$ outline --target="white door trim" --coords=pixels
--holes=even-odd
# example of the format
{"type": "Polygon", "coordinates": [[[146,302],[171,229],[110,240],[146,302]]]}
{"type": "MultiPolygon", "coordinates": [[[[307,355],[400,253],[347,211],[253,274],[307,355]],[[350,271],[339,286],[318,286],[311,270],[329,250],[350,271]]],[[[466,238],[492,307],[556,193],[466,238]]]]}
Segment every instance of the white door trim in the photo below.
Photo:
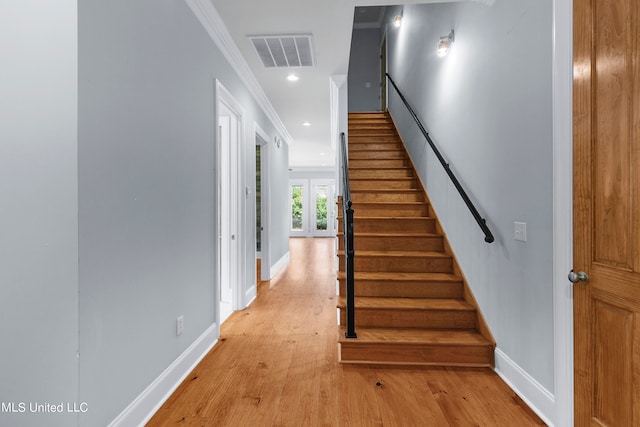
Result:
{"type": "MultiPolygon", "coordinates": [[[[245,282],[246,244],[245,239],[246,219],[246,206],[244,194],[244,170],[245,158],[244,143],[245,139],[244,124],[245,113],[242,106],[216,78],[215,104],[216,108],[215,125],[215,138],[218,139],[219,113],[222,104],[237,116],[238,122],[237,146],[235,148],[235,163],[232,167],[236,173],[230,177],[236,181],[230,187],[235,188],[237,209],[237,228],[234,233],[237,244],[237,269],[236,274],[237,280],[232,285],[232,310],[242,309],[244,292],[242,286],[245,282]]],[[[216,230],[216,238],[217,268],[215,290],[216,301],[221,301],[219,292],[220,286],[219,279],[221,246],[220,248],[219,230],[216,230]]],[[[221,160],[217,148],[220,143],[216,142],[216,164],[218,168],[221,160]]],[[[220,214],[220,207],[216,202],[216,228],[220,214]]],[[[216,318],[220,324],[220,308],[218,304],[218,310],[216,318]]]]}
{"type": "Polygon", "coordinates": [[[269,164],[270,158],[270,139],[267,133],[256,123],[254,123],[254,132],[256,139],[256,146],[260,140],[261,150],[261,211],[263,231],[262,231],[261,254],[261,270],[260,274],[261,280],[270,280],[271,276],[270,272],[271,260],[270,229],[271,222],[270,219],[271,206],[270,187],[270,168],[269,164]]]}
{"type": "Polygon", "coordinates": [[[574,402],[573,377],[574,364],[573,341],[573,292],[566,276],[572,267],[573,259],[573,168],[573,113],[572,109],[573,67],[573,0],[553,0],[553,63],[552,68],[553,138],[553,241],[554,345],[554,396],[555,404],[554,425],[571,427],[574,423],[574,402]]]}

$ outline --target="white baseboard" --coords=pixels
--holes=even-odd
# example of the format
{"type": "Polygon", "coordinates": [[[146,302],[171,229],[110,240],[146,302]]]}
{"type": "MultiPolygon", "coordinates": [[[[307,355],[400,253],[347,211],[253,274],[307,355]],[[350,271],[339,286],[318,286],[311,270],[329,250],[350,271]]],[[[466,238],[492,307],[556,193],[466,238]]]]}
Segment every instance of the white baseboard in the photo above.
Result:
{"type": "Polygon", "coordinates": [[[277,273],[288,265],[290,261],[290,252],[288,252],[272,266],[270,272],[270,277],[273,278],[277,273]]]}
{"type": "Polygon", "coordinates": [[[243,308],[244,308],[248,307],[257,297],[257,285],[253,284],[245,293],[244,299],[245,303],[243,308]]]}
{"type": "Polygon", "coordinates": [[[217,324],[213,324],[193,343],[158,377],[133,401],[129,404],[127,408],[110,423],[108,427],[140,426],[144,426],[187,376],[217,342],[219,329],[217,324]]]}
{"type": "Polygon", "coordinates": [[[495,351],[495,371],[542,420],[550,427],[554,427],[555,401],[554,395],[547,390],[518,365],[513,361],[501,350],[496,348],[495,351]]]}

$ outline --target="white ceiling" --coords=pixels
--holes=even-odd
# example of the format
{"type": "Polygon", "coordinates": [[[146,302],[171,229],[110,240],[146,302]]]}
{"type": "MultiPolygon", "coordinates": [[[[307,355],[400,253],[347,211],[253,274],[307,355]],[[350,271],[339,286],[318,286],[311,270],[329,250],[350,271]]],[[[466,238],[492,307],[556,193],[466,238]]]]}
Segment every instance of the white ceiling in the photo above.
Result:
{"type": "MultiPolygon", "coordinates": [[[[330,120],[330,77],[334,75],[346,75],[348,70],[349,53],[355,6],[388,5],[388,0],[210,0],[224,21],[235,43],[293,140],[289,148],[289,167],[330,167],[334,165],[335,154],[331,147],[330,120]],[[248,36],[263,35],[286,35],[291,34],[312,34],[314,43],[316,66],[296,68],[265,68],[256,53],[248,36]],[[301,78],[296,82],[289,82],[286,78],[292,71],[301,78]],[[312,126],[305,127],[301,124],[307,120],[312,126]]],[[[430,3],[434,0],[405,0],[400,3],[430,3]]]]}

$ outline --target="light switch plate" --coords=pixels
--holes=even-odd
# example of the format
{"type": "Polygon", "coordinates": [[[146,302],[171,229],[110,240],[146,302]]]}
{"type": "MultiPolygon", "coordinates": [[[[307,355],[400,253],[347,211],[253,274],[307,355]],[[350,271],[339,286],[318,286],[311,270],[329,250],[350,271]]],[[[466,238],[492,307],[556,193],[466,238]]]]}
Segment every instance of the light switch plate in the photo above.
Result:
{"type": "Polygon", "coordinates": [[[518,241],[526,242],[527,238],[526,223],[522,222],[514,222],[514,239],[518,241]]]}

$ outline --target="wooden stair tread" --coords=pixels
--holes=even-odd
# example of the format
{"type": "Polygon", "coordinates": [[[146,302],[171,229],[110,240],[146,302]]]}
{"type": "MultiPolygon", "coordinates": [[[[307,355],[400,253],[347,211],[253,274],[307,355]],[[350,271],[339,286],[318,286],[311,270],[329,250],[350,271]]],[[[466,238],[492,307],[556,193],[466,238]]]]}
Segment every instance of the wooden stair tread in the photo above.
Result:
{"type": "MultiPolygon", "coordinates": [[[[423,298],[409,298],[387,297],[355,297],[355,309],[383,309],[406,310],[422,310],[475,311],[474,307],[462,299],[445,299],[423,298]]],[[[343,296],[338,298],[338,308],[342,308],[346,306],[346,298],[343,296]]]]}
{"type": "MultiPolygon", "coordinates": [[[[356,256],[374,256],[397,257],[405,257],[416,256],[427,257],[446,258],[450,258],[451,256],[445,253],[436,251],[356,251],[356,256]]],[[[339,254],[344,255],[344,251],[338,251],[339,254]]]]}
{"type": "Polygon", "coordinates": [[[339,343],[352,345],[376,343],[393,345],[402,343],[411,344],[448,345],[474,346],[481,345],[494,347],[493,343],[488,340],[478,332],[474,330],[437,330],[415,329],[379,328],[369,328],[361,327],[356,330],[357,339],[345,338],[344,334],[346,330],[344,326],[340,326],[339,331],[339,343]]]}
{"type": "MultiPolygon", "coordinates": [[[[462,279],[454,274],[446,273],[422,273],[400,272],[354,272],[354,278],[357,280],[384,280],[392,282],[397,281],[449,281],[454,283],[462,281],[462,279]]],[[[341,271],[337,275],[338,279],[345,279],[345,273],[341,271]]]]}
{"type": "MultiPolygon", "coordinates": [[[[394,152],[394,153],[400,151],[400,152],[404,152],[405,151],[401,148],[391,147],[381,147],[377,148],[371,148],[368,150],[360,150],[366,152],[366,151],[370,151],[370,152],[374,151],[378,153],[385,151],[394,152]]],[[[361,151],[355,150],[359,153],[361,151]]],[[[354,152],[353,150],[352,153],[354,152]]]]}
{"type": "MultiPolygon", "coordinates": [[[[426,233],[412,232],[398,232],[394,233],[390,232],[361,232],[355,231],[354,236],[359,237],[378,237],[382,238],[387,237],[396,237],[417,238],[423,238],[442,237],[442,234],[425,232],[426,233]]],[[[342,236],[345,234],[342,232],[338,232],[337,235],[342,236]]]]}
{"type": "Polygon", "coordinates": [[[362,215],[362,212],[354,212],[354,221],[358,222],[357,221],[358,219],[375,220],[389,220],[406,221],[417,220],[434,219],[433,217],[425,216],[380,216],[378,215],[374,216],[370,216],[362,215]]]}
{"type": "Polygon", "coordinates": [[[376,178],[366,177],[364,178],[351,178],[350,181],[374,181],[378,180],[391,181],[412,181],[416,179],[415,177],[382,177],[376,178]]]}
{"type": "Polygon", "coordinates": [[[405,189],[389,188],[384,188],[376,189],[368,188],[366,189],[352,189],[351,191],[352,195],[354,193],[400,193],[407,192],[420,193],[423,191],[420,189],[409,188],[405,189]]]}
{"type": "Polygon", "coordinates": [[[394,202],[366,201],[356,202],[352,201],[352,205],[363,205],[386,206],[416,206],[414,205],[422,206],[428,203],[417,201],[404,201],[394,202]]]}
{"type": "MultiPolygon", "coordinates": [[[[381,171],[402,170],[414,170],[409,166],[382,166],[375,169],[377,171],[381,171]]],[[[358,166],[350,166],[349,169],[350,172],[354,171],[371,170],[371,168],[370,167],[358,166]]]]}

